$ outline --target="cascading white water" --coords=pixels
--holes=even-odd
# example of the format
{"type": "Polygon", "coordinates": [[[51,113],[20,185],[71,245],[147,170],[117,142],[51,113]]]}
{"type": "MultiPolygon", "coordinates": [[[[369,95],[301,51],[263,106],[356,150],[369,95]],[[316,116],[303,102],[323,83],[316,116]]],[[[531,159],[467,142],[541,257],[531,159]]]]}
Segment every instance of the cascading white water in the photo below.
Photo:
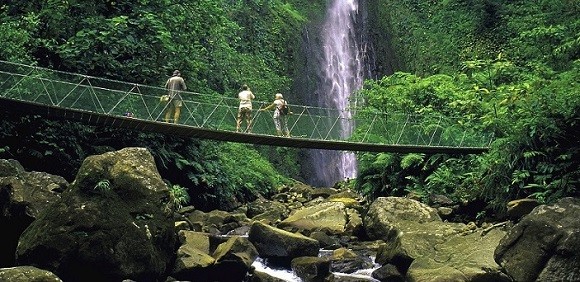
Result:
{"type": "MultiPolygon", "coordinates": [[[[361,21],[358,0],[332,0],[328,9],[325,21],[322,27],[320,37],[320,45],[310,42],[306,44],[317,45],[310,48],[321,48],[321,50],[314,52],[318,63],[317,67],[317,83],[315,93],[317,105],[338,110],[341,118],[340,127],[340,138],[345,139],[353,134],[354,124],[351,119],[350,104],[350,96],[362,87],[364,70],[364,40],[365,36],[358,33],[365,30],[360,27],[361,23],[356,21],[361,21]]],[[[356,177],[357,171],[356,156],[351,152],[343,152],[319,150],[312,150],[311,155],[312,169],[315,170],[313,184],[317,186],[331,186],[338,181],[356,177]]]]}
{"type": "MultiPolygon", "coordinates": [[[[255,269],[255,270],[269,275],[287,282],[300,282],[302,281],[291,269],[275,268],[268,266],[265,260],[261,258],[259,258],[254,261],[252,265],[255,269]]],[[[375,257],[370,257],[374,264],[371,268],[363,269],[357,271],[352,273],[347,273],[333,272],[334,277],[343,277],[345,281],[360,281],[375,282],[379,282],[379,280],[372,278],[372,272],[378,269],[381,265],[373,262],[375,261],[375,257]]],[[[326,251],[321,250],[321,253],[326,251]]]]}

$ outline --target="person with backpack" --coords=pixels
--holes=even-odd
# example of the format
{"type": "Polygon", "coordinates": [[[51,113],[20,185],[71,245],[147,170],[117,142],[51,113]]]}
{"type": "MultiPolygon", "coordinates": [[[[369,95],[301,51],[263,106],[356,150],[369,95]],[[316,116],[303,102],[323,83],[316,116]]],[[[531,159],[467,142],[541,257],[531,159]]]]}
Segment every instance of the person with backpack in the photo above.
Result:
{"type": "Polygon", "coordinates": [[[282,136],[290,137],[290,132],[287,125],[287,118],[289,114],[292,114],[289,109],[287,102],[283,99],[283,95],[280,93],[275,94],[275,99],[272,104],[269,105],[264,108],[258,111],[265,111],[274,109],[273,117],[277,135],[282,136]]]}

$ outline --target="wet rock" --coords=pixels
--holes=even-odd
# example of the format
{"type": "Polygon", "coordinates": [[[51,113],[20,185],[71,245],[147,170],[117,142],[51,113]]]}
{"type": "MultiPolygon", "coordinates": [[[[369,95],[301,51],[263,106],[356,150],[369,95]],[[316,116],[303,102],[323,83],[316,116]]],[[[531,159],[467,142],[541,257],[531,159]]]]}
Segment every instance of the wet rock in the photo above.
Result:
{"type": "Polygon", "coordinates": [[[211,272],[208,268],[215,264],[215,259],[209,255],[210,249],[209,234],[186,231],[179,232],[182,243],[177,252],[177,257],[173,268],[171,272],[172,277],[182,280],[200,279],[197,281],[207,281],[211,275],[211,272]]]}
{"type": "Polygon", "coordinates": [[[416,281],[485,281],[504,282],[512,281],[502,271],[501,267],[493,260],[493,253],[500,240],[505,236],[505,231],[498,229],[493,229],[484,235],[481,230],[465,235],[455,235],[447,237],[439,244],[433,245],[433,249],[429,252],[424,252],[416,256],[408,270],[407,277],[416,281]]]}
{"type": "Polygon", "coordinates": [[[431,222],[441,222],[441,219],[435,209],[414,200],[404,198],[392,197],[382,197],[377,199],[370,205],[369,210],[364,220],[365,228],[369,238],[373,240],[380,239],[387,242],[396,239],[399,235],[399,229],[397,228],[403,221],[408,222],[424,223],[431,222]]]}
{"type": "Polygon", "coordinates": [[[435,208],[449,206],[454,205],[454,202],[446,196],[445,195],[435,194],[431,194],[428,198],[430,206],[435,207],[435,208]]]}
{"type": "Polygon", "coordinates": [[[254,222],[250,228],[249,237],[250,242],[255,246],[260,256],[261,257],[282,265],[289,265],[290,261],[294,258],[302,256],[317,256],[320,248],[318,241],[298,233],[293,233],[274,227],[258,222],[254,222]]]}
{"type": "Polygon", "coordinates": [[[391,282],[404,282],[405,280],[405,276],[399,272],[398,267],[395,266],[391,264],[386,264],[376,270],[372,272],[372,277],[380,281],[391,282]]]}
{"type": "Polygon", "coordinates": [[[287,280],[282,279],[275,277],[272,276],[266,273],[260,271],[254,270],[252,274],[251,274],[249,278],[249,282],[287,282],[287,280]]]}
{"type": "Polygon", "coordinates": [[[176,221],[175,224],[175,231],[178,232],[182,230],[188,230],[192,227],[190,225],[187,221],[176,221]]]}
{"type": "Polygon", "coordinates": [[[273,201],[264,199],[259,199],[255,201],[248,204],[246,213],[247,217],[255,221],[259,221],[266,224],[272,225],[288,216],[289,210],[287,206],[277,201],[273,201]]]}
{"type": "Polygon", "coordinates": [[[500,242],[495,251],[495,259],[515,281],[580,281],[580,220],[580,198],[564,198],[551,205],[542,205],[537,207],[512,228],[500,242]]]}
{"type": "Polygon", "coordinates": [[[215,270],[211,277],[212,281],[234,282],[243,281],[246,275],[250,270],[252,264],[258,255],[257,251],[247,238],[237,236],[233,236],[224,243],[219,245],[212,255],[216,259],[215,270]]]}
{"type": "Polygon", "coordinates": [[[18,240],[22,233],[39,215],[45,209],[60,198],[60,195],[70,184],[62,177],[41,172],[26,172],[19,162],[14,160],[0,160],[0,230],[2,230],[3,240],[0,241],[0,267],[5,266],[15,266],[15,254],[18,240]]]}
{"type": "Polygon", "coordinates": [[[442,219],[449,219],[451,218],[454,211],[452,208],[446,207],[438,207],[437,210],[438,213],[442,219]]]}
{"type": "Polygon", "coordinates": [[[334,188],[321,187],[319,188],[313,189],[312,193],[311,191],[311,196],[312,198],[316,198],[321,197],[326,199],[333,195],[338,193],[340,191],[334,188]]]}
{"type": "Polygon", "coordinates": [[[346,209],[347,219],[348,221],[345,227],[345,231],[344,234],[347,235],[351,235],[356,236],[359,238],[365,238],[367,235],[365,230],[364,229],[364,225],[363,220],[360,213],[357,210],[348,208],[346,209]]]}
{"type": "Polygon", "coordinates": [[[52,272],[31,266],[18,266],[16,267],[4,268],[0,268],[0,281],[21,282],[62,282],[62,280],[52,272]]]}
{"type": "Polygon", "coordinates": [[[324,232],[318,231],[314,231],[308,236],[318,241],[320,245],[321,248],[330,250],[339,248],[341,245],[338,239],[335,238],[330,236],[324,232]]]}
{"type": "Polygon", "coordinates": [[[303,282],[323,282],[330,274],[330,266],[331,262],[327,258],[315,257],[299,257],[293,259],[291,263],[292,269],[297,276],[300,277],[303,282]]]}
{"type": "Polygon", "coordinates": [[[39,213],[39,217],[22,233],[16,252],[16,262],[20,265],[34,265],[55,273],[65,281],[80,281],[90,277],[96,280],[119,281],[125,279],[148,281],[164,275],[174,255],[175,237],[173,217],[168,187],[162,180],[157,170],[152,155],[144,148],[128,148],[118,151],[87,157],[84,162],[71,186],[61,194],[61,198],[39,213]]]}
{"type": "Polygon", "coordinates": [[[328,234],[340,234],[344,232],[347,221],[346,212],[344,204],[337,202],[327,202],[316,205],[302,208],[296,211],[277,225],[277,227],[288,230],[309,233],[316,231],[322,231],[328,234]]]}
{"type": "MultiPolygon", "coordinates": [[[[493,259],[493,252],[500,239],[504,236],[505,232],[497,228],[485,233],[475,225],[471,226],[459,223],[450,223],[442,222],[435,209],[429,207],[414,200],[402,198],[387,197],[378,199],[372,203],[365,219],[365,226],[370,238],[381,239],[388,244],[400,245],[400,251],[393,252],[404,254],[401,258],[409,257],[396,265],[404,272],[404,261],[413,260],[407,272],[407,278],[414,281],[457,281],[475,281],[472,279],[481,279],[477,281],[506,281],[507,276],[503,275],[499,266],[493,259]]],[[[382,260],[392,265],[393,259],[381,254],[382,260]]]]}
{"type": "Polygon", "coordinates": [[[536,207],[541,204],[536,200],[534,199],[517,199],[519,200],[514,200],[507,203],[507,213],[510,218],[514,220],[518,220],[524,216],[528,214],[536,207]]]}
{"type": "Polygon", "coordinates": [[[25,171],[24,167],[17,160],[9,159],[0,159],[0,177],[15,176],[25,171]]]}
{"type": "Polygon", "coordinates": [[[375,262],[379,264],[384,265],[390,264],[396,267],[399,274],[406,275],[407,271],[414,259],[406,253],[406,252],[401,246],[399,241],[382,244],[377,253],[375,260],[375,262]]]}
{"type": "Polygon", "coordinates": [[[332,262],[331,267],[332,272],[346,273],[348,274],[356,272],[357,270],[364,269],[372,268],[374,265],[370,257],[366,256],[362,256],[348,249],[344,248],[340,248],[333,251],[329,258],[332,262]]]}

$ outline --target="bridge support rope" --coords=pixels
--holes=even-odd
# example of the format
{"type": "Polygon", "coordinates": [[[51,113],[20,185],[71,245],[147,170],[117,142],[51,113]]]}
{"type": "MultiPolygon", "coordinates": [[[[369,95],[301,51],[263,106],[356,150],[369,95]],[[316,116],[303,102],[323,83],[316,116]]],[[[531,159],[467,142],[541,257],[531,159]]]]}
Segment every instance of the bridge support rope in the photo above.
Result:
{"type": "MultiPolygon", "coordinates": [[[[297,114],[290,116],[292,137],[273,136],[275,132],[271,114],[263,114],[256,110],[253,117],[251,133],[235,133],[238,99],[217,95],[205,95],[193,92],[184,92],[183,120],[181,124],[167,123],[161,120],[168,104],[160,103],[159,97],[167,91],[163,88],[63,72],[8,62],[0,61],[0,105],[4,113],[15,110],[57,118],[66,118],[94,124],[99,124],[192,137],[224,141],[287,147],[376,152],[469,154],[487,152],[491,137],[481,132],[476,132],[473,127],[464,125],[456,119],[442,116],[429,117],[404,114],[388,114],[362,109],[352,110],[355,114],[345,119],[345,114],[335,109],[327,109],[318,107],[290,105],[297,114]],[[345,122],[356,125],[353,136],[343,141],[339,124],[345,122]],[[133,117],[123,116],[127,112],[133,112],[133,117]]],[[[258,106],[267,103],[258,101],[258,106]]]]}

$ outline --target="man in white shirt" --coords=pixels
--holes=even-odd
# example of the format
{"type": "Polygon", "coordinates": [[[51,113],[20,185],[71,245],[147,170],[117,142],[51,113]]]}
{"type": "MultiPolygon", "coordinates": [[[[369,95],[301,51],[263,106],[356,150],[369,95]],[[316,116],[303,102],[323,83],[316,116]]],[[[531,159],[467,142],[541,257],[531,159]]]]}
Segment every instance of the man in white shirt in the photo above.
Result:
{"type": "Polygon", "coordinates": [[[243,119],[245,119],[247,124],[246,132],[251,132],[252,108],[252,100],[256,98],[248,86],[244,84],[242,87],[242,90],[238,95],[240,102],[238,111],[237,120],[236,131],[239,132],[241,125],[243,119]]]}

